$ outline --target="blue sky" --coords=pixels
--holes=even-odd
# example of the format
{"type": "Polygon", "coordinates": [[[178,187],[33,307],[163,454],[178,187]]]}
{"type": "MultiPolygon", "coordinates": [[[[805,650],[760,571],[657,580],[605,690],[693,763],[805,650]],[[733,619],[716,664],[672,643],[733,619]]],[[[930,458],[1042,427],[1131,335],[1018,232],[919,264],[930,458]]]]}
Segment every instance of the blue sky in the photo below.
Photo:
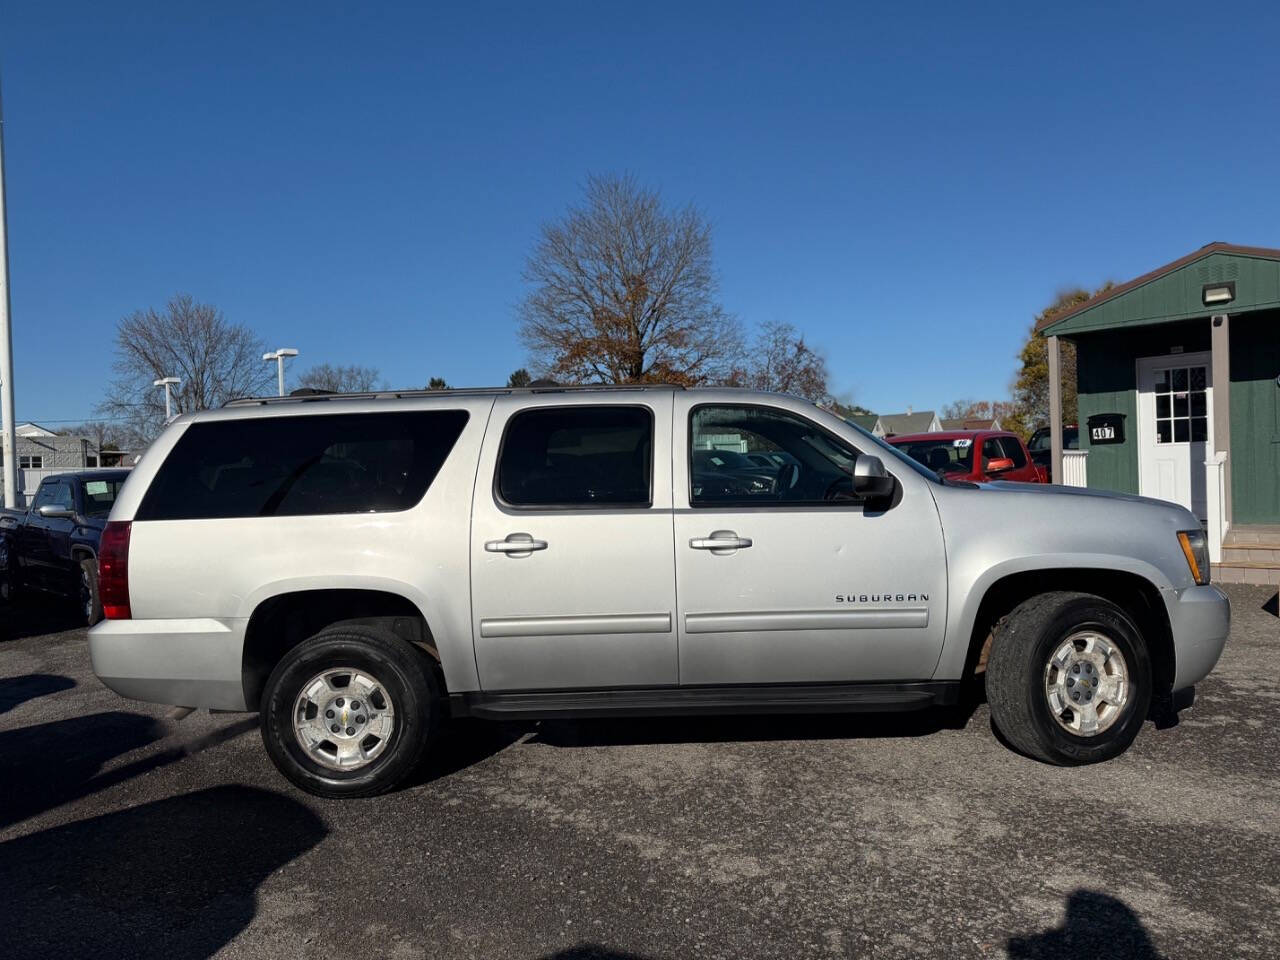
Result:
{"type": "Polygon", "coordinates": [[[1280,247],[1280,7],[1186,5],[904,5],[520,3],[507,5],[164,4],[8,4],[0,18],[18,420],[87,419],[108,382],[116,319],[182,291],[216,305],[275,345],[300,347],[303,361],[376,365],[393,386],[418,386],[437,374],[458,385],[499,383],[526,359],[515,326],[523,262],[540,226],[576,200],[587,172],[631,172],[675,203],[695,202],[712,221],[723,305],[747,324],[789,320],[827,354],[835,390],[879,411],[937,406],[961,396],[1005,397],[1025,327],[1060,287],[1127,279],[1214,240],[1280,247]]]}

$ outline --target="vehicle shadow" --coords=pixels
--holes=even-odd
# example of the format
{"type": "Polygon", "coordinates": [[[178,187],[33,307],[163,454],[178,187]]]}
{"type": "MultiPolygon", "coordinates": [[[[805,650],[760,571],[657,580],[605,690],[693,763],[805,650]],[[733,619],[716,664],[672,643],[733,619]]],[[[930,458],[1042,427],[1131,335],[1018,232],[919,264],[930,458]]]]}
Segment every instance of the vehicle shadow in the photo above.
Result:
{"type": "Polygon", "coordinates": [[[27,675],[0,678],[0,714],[6,713],[27,701],[72,688],[76,685],[74,680],[66,676],[46,674],[31,674],[27,675]]]}
{"type": "Polygon", "coordinates": [[[253,718],[228,725],[202,737],[156,752],[105,772],[100,772],[111,760],[164,738],[168,731],[158,719],[140,714],[112,711],[20,728],[0,733],[0,784],[24,784],[23,789],[0,790],[0,827],[6,826],[182,759],[194,753],[230,739],[257,725],[253,718]]]}
{"type": "Polygon", "coordinates": [[[86,627],[73,602],[62,598],[39,596],[18,598],[0,609],[0,642],[54,634],[86,627]]]}
{"type": "Polygon", "coordinates": [[[1075,960],[1080,957],[1088,957],[1092,960],[1162,960],[1163,956],[1155,947],[1146,928],[1133,910],[1120,900],[1103,893],[1081,889],[1073,892],[1067,899],[1065,916],[1060,926],[1035,934],[1010,938],[1007,943],[1008,957],[1029,960],[1075,960]]]}
{"type": "Polygon", "coordinates": [[[514,724],[504,724],[461,718],[448,721],[441,733],[439,740],[432,746],[422,764],[399,789],[412,789],[451,775],[481,762],[511,746],[525,734],[526,729],[514,724]]]}
{"type": "Polygon", "coordinates": [[[286,796],[243,786],[224,786],[166,799],[39,832],[0,844],[0,883],[5,891],[5,956],[14,960],[45,960],[52,957],[126,957],[141,960],[201,960],[216,953],[246,927],[256,914],[256,889],[271,874],[316,845],[328,831],[307,807],[286,796]]]}
{"type": "Polygon", "coordinates": [[[559,747],[683,743],[757,742],[789,740],[844,740],[918,737],[931,735],[947,729],[963,729],[969,722],[981,701],[974,698],[957,706],[915,711],[877,713],[730,715],[569,720],[546,720],[537,724],[532,741],[559,747]]]}

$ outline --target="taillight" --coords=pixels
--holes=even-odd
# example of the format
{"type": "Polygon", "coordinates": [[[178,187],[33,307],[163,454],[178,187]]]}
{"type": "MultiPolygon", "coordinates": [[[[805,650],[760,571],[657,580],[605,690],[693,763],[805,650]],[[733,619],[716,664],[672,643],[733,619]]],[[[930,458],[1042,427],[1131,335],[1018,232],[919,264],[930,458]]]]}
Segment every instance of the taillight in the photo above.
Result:
{"type": "Polygon", "coordinates": [[[131,529],[131,521],[115,521],[107,523],[101,538],[98,557],[99,569],[99,594],[105,618],[114,620],[131,619],[128,577],[128,558],[131,529]]]}

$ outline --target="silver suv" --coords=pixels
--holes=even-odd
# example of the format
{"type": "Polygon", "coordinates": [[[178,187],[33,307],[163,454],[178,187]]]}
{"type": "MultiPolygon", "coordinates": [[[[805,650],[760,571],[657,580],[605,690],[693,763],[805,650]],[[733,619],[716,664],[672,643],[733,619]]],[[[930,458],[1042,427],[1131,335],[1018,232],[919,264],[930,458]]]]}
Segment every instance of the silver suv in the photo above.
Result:
{"type": "Polygon", "coordinates": [[[390,789],[415,767],[445,719],[915,709],[958,702],[965,684],[983,675],[994,723],[1014,748],[1049,763],[1080,764],[1116,756],[1132,742],[1153,706],[1205,677],[1220,656],[1229,628],[1229,601],[1211,585],[1203,533],[1191,512],[1169,503],[1071,488],[1012,483],[950,484],[858,428],[800,399],[735,390],[655,387],[452,391],[250,400],[178,419],[158,439],[119,494],[99,551],[103,621],[89,635],[94,670],[109,687],[128,697],[194,707],[260,711],[264,745],[285,777],[325,797],[367,795],[390,789]]]}

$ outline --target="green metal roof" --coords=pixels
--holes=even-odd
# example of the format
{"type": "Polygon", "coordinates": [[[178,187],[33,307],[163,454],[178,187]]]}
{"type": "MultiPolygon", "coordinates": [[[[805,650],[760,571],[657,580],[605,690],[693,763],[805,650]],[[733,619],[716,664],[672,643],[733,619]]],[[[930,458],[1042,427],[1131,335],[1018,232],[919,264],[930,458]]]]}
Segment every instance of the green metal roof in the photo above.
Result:
{"type": "Polygon", "coordinates": [[[1042,323],[1037,331],[1045,335],[1069,336],[1104,330],[1163,323],[1207,316],[1213,313],[1235,314],[1280,306],[1280,249],[1245,247],[1222,243],[1213,243],[1158,269],[1120,285],[1042,323]],[[1212,307],[1205,306],[1202,299],[1204,285],[1235,282],[1235,297],[1230,303],[1212,307]]]}

